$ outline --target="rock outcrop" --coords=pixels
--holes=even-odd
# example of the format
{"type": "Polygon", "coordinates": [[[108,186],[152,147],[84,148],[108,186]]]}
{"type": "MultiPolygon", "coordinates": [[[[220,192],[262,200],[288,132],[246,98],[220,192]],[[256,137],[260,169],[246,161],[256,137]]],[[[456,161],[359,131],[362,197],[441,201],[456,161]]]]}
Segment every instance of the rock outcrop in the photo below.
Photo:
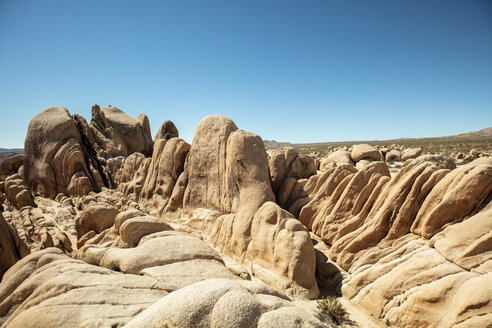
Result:
{"type": "Polygon", "coordinates": [[[322,174],[308,196],[310,200],[301,210],[299,220],[323,240],[328,246],[324,253],[351,274],[343,281],[342,294],[367,308],[374,314],[399,326],[408,327],[445,327],[458,326],[469,327],[482,326],[489,322],[491,292],[489,287],[492,250],[486,221],[491,219],[492,179],[492,160],[481,159],[453,170],[454,163],[441,156],[421,156],[411,162],[392,178],[382,162],[373,162],[357,172],[350,166],[334,168],[322,174]],[[317,187],[323,181],[325,188],[317,187]]]}
{"type": "Polygon", "coordinates": [[[29,250],[26,244],[21,241],[14,228],[7,223],[0,212],[0,281],[2,281],[3,274],[20,259],[25,256],[29,254],[29,250]]]}
{"type": "Polygon", "coordinates": [[[492,321],[492,159],[472,151],[457,169],[453,159],[436,155],[420,155],[421,150],[396,146],[359,145],[339,147],[320,162],[313,157],[300,155],[295,148],[279,148],[267,154],[261,137],[240,129],[224,116],[208,116],[199,123],[191,145],[184,141],[171,121],[164,122],[152,142],[149,119],[141,113],[135,120],[116,108],[93,106],[90,124],[78,114],[71,115],[64,107],[51,107],[31,119],[25,144],[25,153],[0,163],[0,310],[0,327],[124,326],[201,327],[231,326],[240,327],[325,327],[320,311],[290,299],[316,299],[320,285],[325,293],[340,294],[370,311],[374,316],[400,327],[487,327],[492,321]]]}
{"type": "Polygon", "coordinates": [[[401,160],[404,161],[409,160],[407,159],[412,159],[416,158],[421,155],[421,148],[411,148],[403,151],[401,156],[401,160]]]}

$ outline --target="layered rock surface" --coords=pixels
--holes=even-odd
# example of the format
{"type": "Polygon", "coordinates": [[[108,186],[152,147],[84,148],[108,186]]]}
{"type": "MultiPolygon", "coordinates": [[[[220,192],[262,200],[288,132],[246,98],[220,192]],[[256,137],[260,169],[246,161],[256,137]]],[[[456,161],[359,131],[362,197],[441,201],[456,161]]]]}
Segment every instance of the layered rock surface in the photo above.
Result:
{"type": "Polygon", "coordinates": [[[371,311],[375,316],[402,327],[487,327],[492,321],[492,236],[492,160],[484,157],[457,168],[452,160],[441,156],[419,155],[419,150],[378,149],[368,145],[356,145],[350,150],[337,150],[319,164],[314,158],[299,155],[295,148],[280,148],[267,155],[261,137],[239,129],[228,117],[208,116],[200,122],[191,145],[182,140],[173,122],[165,121],[152,141],[148,118],[142,114],[134,120],[115,107],[93,106],[91,123],[61,107],[51,107],[32,119],[26,139],[25,154],[0,165],[0,229],[2,248],[0,274],[5,273],[0,286],[0,325],[9,327],[112,326],[142,327],[152,325],[167,327],[211,326],[266,327],[286,326],[323,327],[320,313],[292,302],[291,298],[315,298],[319,295],[318,284],[330,293],[341,294],[371,311]],[[408,160],[400,171],[392,176],[385,161],[408,160]]]}

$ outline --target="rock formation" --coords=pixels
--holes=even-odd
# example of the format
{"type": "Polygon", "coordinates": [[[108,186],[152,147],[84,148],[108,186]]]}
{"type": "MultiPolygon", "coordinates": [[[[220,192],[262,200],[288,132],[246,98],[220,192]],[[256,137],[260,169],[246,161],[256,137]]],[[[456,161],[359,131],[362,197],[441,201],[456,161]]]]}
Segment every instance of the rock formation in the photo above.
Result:
{"type": "Polygon", "coordinates": [[[406,149],[393,145],[381,147],[362,144],[337,149],[320,161],[291,147],[275,149],[268,156],[261,137],[238,128],[230,119],[222,116],[206,116],[198,125],[191,145],[184,141],[171,121],[164,122],[152,141],[149,120],[143,113],[134,120],[116,107],[93,106],[90,124],[78,114],[71,115],[64,107],[51,107],[32,118],[25,141],[25,153],[0,163],[0,312],[0,327],[124,326],[129,327],[220,327],[326,327],[322,314],[303,300],[318,298],[320,285],[325,293],[339,294],[368,309],[374,316],[400,327],[488,327],[492,321],[492,201],[492,159],[472,153],[468,164],[457,167],[452,159],[436,155],[420,155],[422,149],[406,149]],[[401,160],[400,171],[390,171],[392,162],[401,160]]]}

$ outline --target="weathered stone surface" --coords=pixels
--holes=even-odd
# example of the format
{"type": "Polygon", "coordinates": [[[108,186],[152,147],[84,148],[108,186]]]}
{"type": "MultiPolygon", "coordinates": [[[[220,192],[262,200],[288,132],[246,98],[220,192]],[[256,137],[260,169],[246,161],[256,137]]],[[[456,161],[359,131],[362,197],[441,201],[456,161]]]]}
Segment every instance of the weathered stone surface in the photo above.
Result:
{"type": "Polygon", "coordinates": [[[318,320],[313,312],[309,312],[292,303],[283,295],[275,290],[257,282],[243,281],[235,281],[220,279],[214,279],[201,282],[176,291],[163,298],[126,325],[127,328],[136,327],[235,327],[326,327],[324,323],[318,320]]]}
{"type": "Polygon", "coordinates": [[[8,158],[0,162],[0,176],[5,176],[13,174],[18,172],[19,168],[23,165],[24,159],[24,154],[19,154],[8,158]]]}
{"type": "Polygon", "coordinates": [[[316,281],[314,277],[316,257],[309,233],[305,227],[289,213],[271,202],[267,202],[256,212],[251,225],[251,241],[248,247],[246,259],[251,265],[253,275],[265,282],[280,289],[287,290],[288,294],[293,295],[299,294],[308,298],[315,298],[319,293],[316,281]]]}
{"type": "Polygon", "coordinates": [[[25,256],[29,254],[29,250],[25,244],[25,243],[21,241],[18,235],[16,230],[6,222],[1,212],[0,213],[0,281],[2,281],[3,274],[13,265],[20,259],[25,256]]]}
{"type": "Polygon", "coordinates": [[[373,162],[374,162],[374,160],[370,158],[363,158],[356,163],[356,168],[360,170],[361,169],[373,162]]]}
{"type": "Polygon", "coordinates": [[[153,142],[150,133],[150,128],[145,127],[145,118],[141,117],[141,123],[125,114],[123,111],[118,108],[112,106],[108,106],[101,109],[99,113],[97,113],[97,107],[93,107],[93,116],[91,124],[98,127],[101,133],[107,132],[108,129],[112,132],[109,134],[110,139],[118,150],[119,154],[127,156],[133,153],[138,152],[148,156],[153,152],[151,151],[153,142]]]}
{"type": "Polygon", "coordinates": [[[178,138],[173,138],[169,140],[163,138],[156,141],[152,158],[143,185],[140,197],[148,200],[147,205],[149,213],[160,217],[162,213],[172,195],[175,184],[179,176],[183,171],[186,157],[191,146],[183,140],[178,138]]]}
{"type": "MultiPolygon", "coordinates": [[[[237,129],[231,121],[222,117],[212,116],[204,119],[198,126],[188,158],[188,182],[184,196],[183,213],[188,219],[188,225],[201,231],[205,238],[210,241],[224,254],[240,262],[244,261],[247,257],[248,245],[260,235],[252,233],[253,218],[260,207],[267,202],[274,200],[268,173],[268,160],[261,138],[251,133],[237,129]]],[[[308,272],[302,277],[295,274],[297,267],[291,267],[289,272],[281,273],[289,275],[290,284],[285,285],[284,288],[291,289],[288,293],[313,298],[317,293],[317,286],[303,286],[307,280],[313,281],[314,272],[308,272]],[[299,283],[296,279],[304,279],[299,283]]],[[[294,242],[289,245],[292,253],[303,252],[304,244],[294,242]]],[[[261,236],[262,240],[266,238],[280,242],[275,228],[265,236],[261,236]]],[[[274,272],[279,270],[274,265],[263,260],[262,264],[268,266],[264,269],[274,272]]],[[[253,268],[257,260],[251,257],[253,268]]],[[[307,234],[307,230],[298,234],[307,234]]],[[[311,248],[313,259],[315,252],[311,248]]],[[[302,263],[293,261],[297,265],[302,263]]]]}
{"type": "Polygon", "coordinates": [[[392,161],[397,161],[401,160],[401,152],[397,150],[393,149],[385,153],[385,161],[389,162],[392,161]]]}
{"type": "Polygon", "coordinates": [[[80,217],[76,218],[76,222],[77,238],[79,239],[88,232],[92,230],[96,232],[96,233],[100,233],[104,230],[111,227],[114,223],[115,218],[119,212],[116,208],[110,205],[106,204],[94,204],[85,209],[82,213],[80,217]]]}
{"type": "Polygon", "coordinates": [[[8,177],[5,181],[5,190],[6,198],[15,208],[20,209],[26,206],[34,206],[34,200],[32,195],[29,189],[21,178],[17,173],[8,177]]]}
{"type": "Polygon", "coordinates": [[[349,164],[355,166],[355,165],[351,157],[351,152],[344,150],[338,150],[333,152],[328,155],[327,159],[333,161],[338,165],[349,164]]]}
{"type": "Polygon", "coordinates": [[[154,217],[150,216],[143,216],[132,218],[127,220],[123,223],[119,229],[119,233],[121,238],[119,247],[132,247],[138,244],[141,238],[147,235],[157,232],[168,230],[173,230],[171,226],[165,222],[161,221],[154,217]]]}
{"type": "Polygon", "coordinates": [[[25,143],[24,174],[26,184],[35,193],[44,197],[53,198],[59,193],[64,193],[73,196],[87,195],[91,190],[99,190],[98,182],[100,177],[98,172],[87,166],[82,145],[82,139],[80,133],[66,108],[57,106],[48,108],[33,118],[29,125],[25,143]]]}
{"type": "Polygon", "coordinates": [[[421,235],[426,238],[429,238],[442,229],[445,225],[461,221],[475,214],[489,202],[491,198],[492,186],[492,165],[471,163],[455,170],[440,181],[431,192],[422,205],[412,226],[412,232],[421,235]]]}
{"type": "Polygon", "coordinates": [[[126,275],[69,258],[56,248],[50,248],[45,250],[31,254],[18,262],[5,274],[0,289],[0,326],[5,327],[110,327],[123,326],[136,315],[167,294],[166,290],[161,287],[157,281],[148,277],[133,275],[126,275]]]}
{"type": "Polygon", "coordinates": [[[154,142],[157,142],[157,140],[162,139],[168,140],[170,139],[179,137],[179,133],[176,127],[172,121],[166,120],[159,128],[157,132],[154,137],[154,142]]]}
{"type": "Polygon", "coordinates": [[[421,154],[421,148],[410,148],[412,149],[407,149],[403,151],[401,157],[402,161],[407,161],[405,160],[416,158],[420,156],[421,154]]]}
{"type": "Polygon", "coordinates": [[[366,158],[372,159],[374,161],[380,161],[382,160],[382,156],[381,152],[374,147],[366,144],[357,144],[352,147],[351,155],[350,155],[352,160],[357,163],[358,162],[363,159],[366,158]]]}
{"type": "Polygon", "coordinates": [[[228,188],[226,183],[226,153],[227,141],[231,133],[237,130],[236,125],[228,118],[221,116],[208,116],[201,121],[196,130],[188,158],[188,184],[184,195],[183,204],[183,209],[188,212],[198,208],[206,208],[224,212],[230,208],[230,203],[226,198],[225,193],[228,188]]]}

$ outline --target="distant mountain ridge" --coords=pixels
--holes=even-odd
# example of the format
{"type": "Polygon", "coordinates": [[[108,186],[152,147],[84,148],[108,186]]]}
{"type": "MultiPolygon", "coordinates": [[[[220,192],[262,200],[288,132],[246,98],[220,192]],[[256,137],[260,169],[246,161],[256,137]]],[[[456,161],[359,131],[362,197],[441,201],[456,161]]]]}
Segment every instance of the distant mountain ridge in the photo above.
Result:
{"type": "Polygon", "coordinates": [[[397,143],[402,141],[423,140],[459,140],[482,139],[492,138],[492,127],[488,127],[481,130],[464,133],[455,135],[447,136],[435,137],[413,138],[404,138],[381,140],[356,140],[348,141],[326,142],[302,143],[297,143],[297,144],[286,142],[281,142],[264,140],[266,150],[267,149],[273,149],[292,146],[293,147],[304,147],[323,146],[332,145],[337,146],[361,143],[375,143],[373,142],[390,144],[391,143],[397,143]]]}
{"type": "Polygon", "coordinates": [[[288,142],[278,142],[274,140],[263,140],[264,144],[266,149],[275,149],[285,147],[293,146],[293,144],[288,142]]]}
{"type": "Polygon", "coordinates": [[[12,152],[13,153],[23,153],[24,151],[24,149],[22,148],[0,148],[0,153],[12,152]]]}

